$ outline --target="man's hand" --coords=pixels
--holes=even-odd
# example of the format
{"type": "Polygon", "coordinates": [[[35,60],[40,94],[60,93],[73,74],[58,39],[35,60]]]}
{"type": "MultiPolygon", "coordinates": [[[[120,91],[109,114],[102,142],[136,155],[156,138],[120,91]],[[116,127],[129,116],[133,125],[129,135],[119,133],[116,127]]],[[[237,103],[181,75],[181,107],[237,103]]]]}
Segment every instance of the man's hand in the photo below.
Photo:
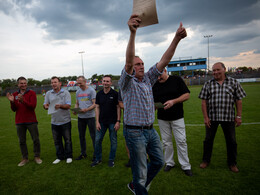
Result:
{"type": "Polygon", "coordinates": [[[182,22],[180,22],[180,25],[176,32],[175,37],[176,35],[176,39],[177,38],[180,40],[186,37],[187,35],[186,29],[184,28],[182,22]]]}
{"type": "Polygon", "coordinates": [[[60,104],[56,104],[55,107],[55,109],[60,109],[62,105],[60,104]]]}
{"type": "Polygon", "coordinates": [[[241,118],[237,118],[236,116],[235,121],[236,127],[240,126],[242,123],[242,119],[241,118]]]}
{"type": "Polygon", "coordinates": [[[116,122],[114,127],[115,131],[118,131],[120,128],[120,122],[116,122]]]}
{"type": "Polygon", "coordinates": [[[204,119],[204,123],[206,127],[210,128],[211,124],[211,122],[209,118],[207,117],[205,118],[204,119]]]}
{"type": "Polygon", "coordinates": [[[18,96],[18,101],[22,103],[23,101],[23,95],[22,94],[18,94],[17,98],[18,96]]]}
{"type": "Polygon", "coordinates": [[[99,132],[101,129],[101,127],[99,122],[96,122],[96,128],[99,132]]]}
{"type": "Polygon", "coordinates": [[[81,109],[80,108],[79,113],[83,113],[87,112],[87,111],[86,107],[85,109],[81,109]]]}
{"type": "Polygon", "coordinates": [[[141,19],[137,16],[139,15],[134,14],[132,15],[131,15],[130,19],[128,21],[129,30],[134,33],[136,32],[137,28],[138,28],[141,21],[141,19]]]}
{"type": "Polygon", "coordinates": [[[168,101],[164,103],[164,110],[166,110],[170,108],[174,105],[174,100],[168,100],[168,101]]]}
{"type": "Polygon", "coordinates": [[[14,102],[14,96],[8,92],[6,95],[7,99],[11,102],[14,102]]]}
{"type": "Polygon", "coordinates": [[[48,102],[47,104],[44,104],[43,106],[45,110],[48,110],[49,106],[48,102]]]}

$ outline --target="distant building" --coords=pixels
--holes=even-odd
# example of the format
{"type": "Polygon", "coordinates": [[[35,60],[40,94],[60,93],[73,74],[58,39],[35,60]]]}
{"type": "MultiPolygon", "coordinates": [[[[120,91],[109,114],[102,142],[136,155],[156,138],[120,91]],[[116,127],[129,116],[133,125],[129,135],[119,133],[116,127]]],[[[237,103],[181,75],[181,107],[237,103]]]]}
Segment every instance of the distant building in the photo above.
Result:
{"type": "MultiPolygon", "coordinates": [[[[190,59],[182,60],[170,61],[167,67],[167,72],[179,72],[179,75],[181,71],[185,71],[192,70],[192,71],[194,70],[207,69],[207,63],[206,65],[207,59],[205,58],[200,58],[196,59],[190,59]]],[[[193,76],[193,75],[194,74],[190,75],[193,76]]]]}

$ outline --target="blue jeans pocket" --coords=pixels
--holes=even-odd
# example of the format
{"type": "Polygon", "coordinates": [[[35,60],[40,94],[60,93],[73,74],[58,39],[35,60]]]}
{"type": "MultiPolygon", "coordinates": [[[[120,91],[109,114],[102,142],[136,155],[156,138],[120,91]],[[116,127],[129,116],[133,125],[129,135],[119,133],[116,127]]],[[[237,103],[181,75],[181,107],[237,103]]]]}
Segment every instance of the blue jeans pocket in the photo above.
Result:
{"type": "Polygon", "coordinates": [[[127,136],[130,138],[141,137],[141,133],[142,135],[141,130],[135,129],[134,129],[127,129],[127,136]]]}

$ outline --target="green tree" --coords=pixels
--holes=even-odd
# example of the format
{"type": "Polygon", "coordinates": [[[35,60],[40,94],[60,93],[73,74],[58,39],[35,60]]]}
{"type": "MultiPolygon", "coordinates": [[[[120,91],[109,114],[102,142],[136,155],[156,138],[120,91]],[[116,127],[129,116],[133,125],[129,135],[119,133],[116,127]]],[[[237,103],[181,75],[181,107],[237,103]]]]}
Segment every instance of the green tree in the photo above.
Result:
{"type": "Polygon", "coordinates": [[[51,82],[50,79],[45,79],[41,81],[41,85],[50,85],[51,82]]]}
{"type": "Polygon", "coordinates": [[[243,71],[243,72],[247,72],[248,70],[248,68],[244,66],[245,67],[239,67],[237,68],[243,71]]]}
{"type": "Polygon", "coordinates": [[[18,84],[17,83],[15,79],[2,79],[4,80],[0,80],[0,85],[2,88],[4,90],[9,87],[14,87],[18,84]]]}

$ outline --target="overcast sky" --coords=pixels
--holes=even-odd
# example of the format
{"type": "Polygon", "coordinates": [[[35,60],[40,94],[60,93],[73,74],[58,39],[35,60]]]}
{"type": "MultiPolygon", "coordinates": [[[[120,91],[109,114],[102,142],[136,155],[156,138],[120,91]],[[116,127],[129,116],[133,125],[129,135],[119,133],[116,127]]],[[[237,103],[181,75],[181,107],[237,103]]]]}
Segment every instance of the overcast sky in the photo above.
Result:
{"type": "MultiPolygon", "coordinates": [[[[94,74],[110,74],[119,75],[124,65],[125,59],[125,52],[129,36],[127,22],[131,14],[133,1],[128,0],[0,0],[0,79],[15,78],[22,76],[39,80],[55,76],[65,76],[82,75],[82,68],[80,51],[84,51],[83,60],[85,76],[89,78],[94,74]]],[[[162,55],[170,43],[181,21],[188,32],[188,37],[180,42],[173,59],[188,57],[197,58],[201,57],[208,58],[208,42],[204,35],[214,35],[209,39],[210,53],[210,67],[214,62],[221,61],[228,67],[234,67],[243,66],[260,67],[260,0],[168,0],[156,0],[159,24],[138,29],[136,41],[136,52],[144,61],[146,70],[159,61],[162,55]]]]}

